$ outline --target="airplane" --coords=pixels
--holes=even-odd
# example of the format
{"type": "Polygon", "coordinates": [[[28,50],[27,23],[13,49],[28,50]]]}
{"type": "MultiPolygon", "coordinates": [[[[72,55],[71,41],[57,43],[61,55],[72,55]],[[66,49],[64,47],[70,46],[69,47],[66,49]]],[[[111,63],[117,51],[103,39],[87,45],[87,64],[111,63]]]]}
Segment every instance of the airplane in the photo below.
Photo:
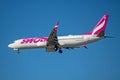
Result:
{"type": "Polygon", "coordinates": [[[109,38],[110,37],[105,35],[106,27],[108,21],[109,15],[106,14],[106,16],[105,14],[97,24],[93,30],[85,34],[81,35],[73,35],[63,36],[59,36],[57,35],[59,23],[58,21],[55,26],[52,30],[49,36],[47,37],[39,37],[27,38],[15,40],[14,42],[8,45],[8,47],[14,49],[12,50],[17,50],[18,54],[19,52],[19,50],[26,49],[42,48],[45,48],[46,50],[46,52],[54,52],[58,51],[59,53],[63,53],[62,48],[68,49],[79,48],[80,46],[84,46],[82,47],[87,48],[86,44],[87,46],[87,44],[95,42],[105,38],[109,38]]]}

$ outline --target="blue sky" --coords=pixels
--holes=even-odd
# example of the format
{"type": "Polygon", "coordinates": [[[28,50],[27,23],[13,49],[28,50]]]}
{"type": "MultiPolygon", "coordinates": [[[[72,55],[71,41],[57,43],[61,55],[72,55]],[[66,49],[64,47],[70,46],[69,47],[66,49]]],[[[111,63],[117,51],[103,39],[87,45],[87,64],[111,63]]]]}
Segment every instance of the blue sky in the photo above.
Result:
{"type": "Polygon", "coordinates": [[[0,80],[120,80],[120,41],[120,21],[120,1],[116,0],[80,0],[1,0],[0,3],[0,27],[1,25],[0,34],[1,34],[0,41],[1,46],[0,47],[1,51],[0,52],[0,80]],[[46,53],[44,49],[22,50],[20,55],[16,54],[16,52],[11,49],[10,49],[6,46],[13,41],[17,39],[22,38],[33,37],[48,36],[51,30],[54,26],[57,21],[60,21],[59,32],[58,30],[58,35],[81,34],[85,33],[91,30],[92,30],[99,20],[104,14],[109,14],[110,16],[107,27],[106,35],[107,34],[111,36],[113,36],[116,38],[109,39],[105,39],[95,43],[88,45],[89,49],[85,49],[82,47],[77,49],[71,50],[64,50],[64,52],[62,55],[57,53],[46,53]]]}

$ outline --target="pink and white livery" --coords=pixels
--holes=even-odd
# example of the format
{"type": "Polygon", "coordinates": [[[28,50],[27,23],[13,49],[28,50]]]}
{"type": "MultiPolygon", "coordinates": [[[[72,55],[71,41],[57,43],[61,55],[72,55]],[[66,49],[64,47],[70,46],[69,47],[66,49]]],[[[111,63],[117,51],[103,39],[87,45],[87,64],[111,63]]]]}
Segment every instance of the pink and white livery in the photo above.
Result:
{"type": "Polygon", "coordinates": [[[13,49],[13,50],[17,50],[19,53],[19,50],[24,49],[42,48],[45,48],[46,50],[46,52],[54,52],[59,51],[59,53],[60,53],[64,52],[62,50],[62,48],[68,49],[77,48],[81,46],[86,47],[84,48],[88,48],[85,46],[90,43],[95,42],[102,39],[106,38],[108,36],[105,36],[106,24],[107,24],[109,15],[104,15],[100,21],[98,23],[93,30],[85,34],[81,35],[75,35],[61,36],[57,36],[58,26],[59,26],[59,22],[58,21],[48,37],[44,37],[32,38],[28,38],[16,40],[12,43],[7,46],[13,49]]]}

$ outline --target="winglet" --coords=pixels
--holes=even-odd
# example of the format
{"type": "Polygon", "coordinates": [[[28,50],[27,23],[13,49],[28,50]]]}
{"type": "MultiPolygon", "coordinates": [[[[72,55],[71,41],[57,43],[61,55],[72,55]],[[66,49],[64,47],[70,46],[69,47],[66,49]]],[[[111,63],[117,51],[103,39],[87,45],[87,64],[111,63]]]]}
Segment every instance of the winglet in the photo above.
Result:
{"type": "Polygon", "coordinates": [[[56,30],[58,30],[59,22],[57,22],[54,28],[54,30],[58,31],[56,30]]]}

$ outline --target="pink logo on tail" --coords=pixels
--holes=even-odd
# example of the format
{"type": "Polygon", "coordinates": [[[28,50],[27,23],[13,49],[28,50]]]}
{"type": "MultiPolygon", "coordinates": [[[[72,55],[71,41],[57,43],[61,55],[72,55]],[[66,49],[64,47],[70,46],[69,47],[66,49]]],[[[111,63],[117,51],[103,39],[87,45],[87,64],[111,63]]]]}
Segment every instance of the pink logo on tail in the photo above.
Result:
{"type": "Polygon", "coordinates": [[[105,33],[106,27],[106,23],[107,25],[109,15],[104,15],[95,27],[92,31],[87,33],[89,35],[97,35],[101,32],[104,31],[105,33]]]}

